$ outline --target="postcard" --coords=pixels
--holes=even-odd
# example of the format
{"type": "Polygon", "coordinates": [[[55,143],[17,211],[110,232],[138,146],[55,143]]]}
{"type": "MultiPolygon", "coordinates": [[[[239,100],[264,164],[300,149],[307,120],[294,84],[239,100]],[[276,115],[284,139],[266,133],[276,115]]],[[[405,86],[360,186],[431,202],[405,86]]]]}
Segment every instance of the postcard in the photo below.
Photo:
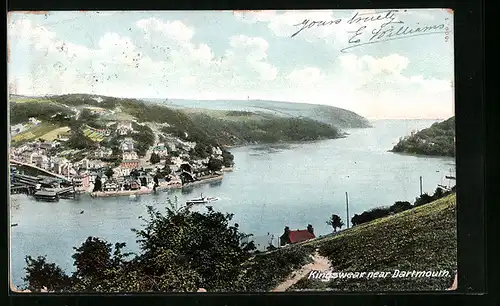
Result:
{"type": "Polygon", "coordinates": [[[10,181],[9,227],[11,291],[19,292],[76,292],[111,293],[136,292],[252,292],[379,292],[444,291],[457,289],[457,249],[453,27],[452,9],[403,9],[378,10],[206,11],[80,11],[10,12],[8,16],[8,97],[10,181]]]}

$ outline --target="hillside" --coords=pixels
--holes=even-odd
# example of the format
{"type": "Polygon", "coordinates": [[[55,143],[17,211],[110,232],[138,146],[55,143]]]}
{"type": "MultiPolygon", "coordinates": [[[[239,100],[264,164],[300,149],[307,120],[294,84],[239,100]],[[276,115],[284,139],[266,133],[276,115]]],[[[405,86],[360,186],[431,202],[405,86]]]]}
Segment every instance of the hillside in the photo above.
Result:
{"type": "MultiPolygon", "coordinates": [[[[290,248],[317,248],[319,254],[329,259],[333,272],[392,272],[396,270],[405,271],[436,271],[445,270],[450,272],[449,276],[430,278],[423,277],[417,278],[394,278],[390,276],[385,278],[378,278],[338,279],[325,282],[318,280],[310,280],[305,276],[288,290],[324,290],[347,291],[391,291],[396,290],[409,291],[443,290],[451,286],[457,268],[456,195],[452,194],[441,199],[406,211],[345,230],[334,236],[330,235],[311,241],[289,247],[290,248]]],[[[270,254],[262,256],[275,256],[270,254]]]]}
{"type": "Polygon", "coordinates": [[[170,107],[180,109],[203,109],[233,111],[246,111],[256,113],[272,115],[288,118],[299,117],[311,119],[320,122],[332,125],[339,128],[362,128],[371,127],[367,119],[351,111],[331,106],[311,104],[258,100],[192,100],[170,99],[166,100],[158,99],[145,99],[148,101],[169,106],[170,107]]]}
{"type": "MultiPolygon", "coordinates": [[[[304,141],[339,138],[343,135],[338,128],[330,125],[307,118],[286,117],[278,116],[268,113],[222,111],[222,115],[218,112],[198,110],[196,112],[173,108],[160,104],[146,103],[140,100],[88,95],[84,94],[73,94],[71,95],[54,96],[39,98],[14,96],[10,96],[10,119],[11,125],[27,122],[32,117],[40,120],[45,124],[50,123],[53,129],[68,126],[78,115],[83,109],[93,107],[92,111],[99,110],[99,117],[90,124],[97,128],[102,127],[107,121],[135,119],[139,122],[150,122],[169,125],[162,130],[185,140],[225,145],[241,145],[259,143],[298,141],[304,141]]],[[[41,137],[41,133],[35,134],[28,134],[32,138],[41,137]]],[[[45,134],[50,132],[46,128],[42,130],[45,134]]],[[[29,140],[22,135],[23,139],[29,140]]]]}
{"type": "Polygon", "coordinates": [[[435,123],[428,128],[422,130],[400,139],[398,143],[393,147],[392,152],[416,154],[421,155],[446,156],[455,157],[455,117],[452,117],[444,121],[435,123]]]}

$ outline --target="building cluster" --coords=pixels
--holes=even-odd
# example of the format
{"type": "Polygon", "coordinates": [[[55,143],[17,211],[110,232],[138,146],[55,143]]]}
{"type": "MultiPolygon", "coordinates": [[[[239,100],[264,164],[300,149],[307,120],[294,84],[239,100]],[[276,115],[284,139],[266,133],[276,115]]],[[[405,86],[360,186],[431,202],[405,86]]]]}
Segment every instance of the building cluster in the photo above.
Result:
{"type": "Polygon", "coordinates": [[[73,181],[77,189],[88,191],[93,190],[97,177],[101,180],[102,191],[115,190],[139,189],[143,187],[150,188],[155,185],[154,178],[158,172],[165,172],[165,167],[169,167],[167,176],[157,180],[157,184],[181,184],[187,181],[194,181],[201,177],[212,174],[207,168],[210,157],[222,160],[222,148],[213,148],[212,156],[202,159],[192,159],[188,152],[195,147],[196,143],[183,141],[177,138],[172,138],[162,135],[163,142],[159,142],[149,149],[149,153],[143,158],[139,157],[135,147],[136,143],[129,135],[134,132],[132,121],[112,123],[103,133],[108,134],[107,130],[113,125],[115,134],[123,136],[119,144],[120,156],[116,156],[112,148],[101,146],[89,151],[69,150],[62,150],[63,144],[71,136],[70,132],[61,131],[53,141],[45,141],[37,140],[29,142],[17,147],[11,148],[10,158],[15,161],[34,166],[58,175],[64,176],[73,181]],[[154,164],[149,162],[152,153],[159,157],[159,162],[154,164]],[[82,157],[77,161],[71,161],[69,156],[76,154],[82,157]],[[176,154],[169,154],[175,150],[176,154]]]}

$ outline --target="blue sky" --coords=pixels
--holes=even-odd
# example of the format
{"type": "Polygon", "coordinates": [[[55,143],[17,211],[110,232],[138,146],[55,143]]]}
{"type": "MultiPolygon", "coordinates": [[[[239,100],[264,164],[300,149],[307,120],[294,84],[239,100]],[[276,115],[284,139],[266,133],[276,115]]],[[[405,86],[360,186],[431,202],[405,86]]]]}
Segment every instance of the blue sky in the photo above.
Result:
{"type": "Polygon", "coordinates": [[[350,109],[369,118],[447,118],[454,114],[453,89],[453,46],[452,33],[453,15],[445,10],[401,10],[392,12],[369,10],[357,11],[347,10],[234,12],[230,11],[168,12],[52,12],[44,14],[10,13],[8,21],[8,37],[9,49],[8,80],[11,92],[27,95],[86,93],[125,97],[150,98],[227,99],[261,99],[324,104],[350,109]],[[450,33],[447,40],[443,33],[393,40],[341,50],[351,45],[352,31],[367,26],[358,37],[361,42],[368,42],[372,34],[389,20],[397,22],[384,27],[394,26],[394,33],[400,26],[407,26],[411,29],[444,24],[450,33]],[[314,25],[291,38],[305,19],[312,21],[327,21],[339,20],[338,24],[314,25]],[[347,21],[356,16],[380,16],[379,20],[354,23],[347,21]]]}

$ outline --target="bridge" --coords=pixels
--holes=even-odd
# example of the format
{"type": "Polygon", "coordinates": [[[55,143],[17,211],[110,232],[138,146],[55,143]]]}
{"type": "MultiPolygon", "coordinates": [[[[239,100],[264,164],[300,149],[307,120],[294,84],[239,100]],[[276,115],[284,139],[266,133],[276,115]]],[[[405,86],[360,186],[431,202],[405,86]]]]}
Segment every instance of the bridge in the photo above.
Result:
{"type": "Polygon", "coordinates": [[[10,159],[10,164],[28,167],[49,175],[63,180],[69,182],[71,182],[72,181],[64,176],[54,173],[51,172],[45,169],[38,167],[34,165],[10,159]]]}

